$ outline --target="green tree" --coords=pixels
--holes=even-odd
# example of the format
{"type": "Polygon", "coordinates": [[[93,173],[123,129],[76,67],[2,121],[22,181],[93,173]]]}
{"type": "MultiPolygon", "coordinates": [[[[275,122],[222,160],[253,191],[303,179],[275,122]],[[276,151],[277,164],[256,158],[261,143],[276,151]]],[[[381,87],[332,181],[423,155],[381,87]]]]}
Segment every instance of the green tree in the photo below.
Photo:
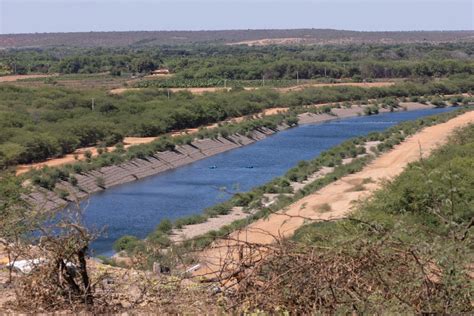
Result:
{"type": "Polygon", "coordinates": [[[131,70],[138,73],[147,73],[152,71],[156,69],[158,67],[157,66],[152,59],[146,58],[137,58],[132,61],[131,70]]]}

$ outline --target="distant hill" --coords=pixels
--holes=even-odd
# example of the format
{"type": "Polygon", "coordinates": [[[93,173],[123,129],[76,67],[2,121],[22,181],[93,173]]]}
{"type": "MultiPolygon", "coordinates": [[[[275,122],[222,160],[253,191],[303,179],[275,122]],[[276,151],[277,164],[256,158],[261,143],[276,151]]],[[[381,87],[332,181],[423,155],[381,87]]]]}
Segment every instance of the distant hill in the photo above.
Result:
{"type": "Polygon", "coordinates": [[[49,47],[53,46],[98,47],[165,45],[200,43],[239,44],[258,45],[283,44],[348,44],[371,43],[404,43],[427,42],[431,43],[465,41],[474,41],[474,31],[424,31],[402,32],[368,32],[344,31],[325,29],[297,29],[293,30],[239,30],[217,31],[166,31],[112,32],[57,33],[15,34],[0,35],[0,48],[49,47]]]}
{"type": "Polygon", "coordinates": [[[474,41],[474,31],[421,31],[399,32],[365,32],[324,29],[295,29],[291,30],[234,30],[212,31],[146,31],[59,33],[13,34],[0,35],[0,48],[50,47],[55,46],[98,47],[138,46],[159,45],[169,45],[199,43],[242,44],[255,45],[288,44],[348,44],[371,43],[403,43],[426,42],[433,43],[463,41],[474,41]]]}

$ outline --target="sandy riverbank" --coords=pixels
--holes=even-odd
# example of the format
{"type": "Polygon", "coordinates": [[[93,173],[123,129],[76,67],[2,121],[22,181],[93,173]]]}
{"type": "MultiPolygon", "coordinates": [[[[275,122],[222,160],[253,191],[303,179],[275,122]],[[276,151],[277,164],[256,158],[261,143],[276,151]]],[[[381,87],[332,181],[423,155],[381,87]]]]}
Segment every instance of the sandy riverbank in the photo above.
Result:
{"type": "Polygon", "coordinates": [[[343,218],[351,212],[354,202],[367,197],[375,190],[380,188],[384,179],[392,179],[401,173],[408,164],[417,160],[422,156],[426,157],[436,148],[445,143],[450,135],[458,128],[474,123],[474,110],[452,119],[447,122],[426,128],[410,137],[390,151],[377,158],[361,171],[345,177],[294,203],[287,208],[271,215],[267,219],[256,221],[240,231],[235,232],[229,236],[228,240],[222,240],[215,243],[208,249],[202,252],[199,256],[204,267],[196,273],[202,275],[218,271],[237,257],[245,243],[264,244],[269,244],[275,241],[275,237],[289,237],[309,219],[317,221],[343,218]],[[370,183],[364,184],[364,190],[355,190],[355,187],[361,185],[365,179],[371,179],[370,183]],[[323,204],[325,210],[330,209],[323,212],[323,204]]]}

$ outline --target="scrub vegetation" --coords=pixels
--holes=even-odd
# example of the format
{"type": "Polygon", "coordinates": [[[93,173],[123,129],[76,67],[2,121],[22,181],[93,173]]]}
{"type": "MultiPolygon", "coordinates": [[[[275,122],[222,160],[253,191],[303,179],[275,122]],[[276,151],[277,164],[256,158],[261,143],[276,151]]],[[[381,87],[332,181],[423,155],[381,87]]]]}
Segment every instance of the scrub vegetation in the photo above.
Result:
{"type": "MultiPolygon", "coordinates": [[[[6,175],[2,177],[1,194],[9,199],[2,199],[0,204],[1,240],[13,258],[35,258],[35,251],[40,251],[45,261],[30,273],[16,276],[13,285],[19,298],[10,306],[16,310],[39,309],[47,311],[70,309],[77,311],[115,312],[134,309],[145,312],[150,309],[171,312],[183,311],[196,302],[206,302],[200,309],[210,311],[283,313],[290,311],[305,313],[317,312],[400,313],[472,313],[471,283],[473,194],[473,149],[474,129],[472,124],[455,134],[449,142],[426,159],[412,164],[399,177],[387,183],[369,200],[360,202],[357,213],[346,219],[303,225],[290,240],[282,240],[274,246],[266,248],[267,255],[243,278],[237,278],[239,286],[232,291],[210,291],[207,285],[182,286],[183,275],[157,277],[147,272],[99,268],[84,260],[88,245],[95,235],[83,228],[74,212],[60,221],[48,221],[49,227],[43,224],[50,214],[31,213],[26,208],[20,196],[26,192],[18,178],[6,175]],[[45,235],[30,234],[41,228],[45,235]],[[78,267],[74,275],[70,269],[71,264],[78,267]],[[130,288],[139,293],[138,297],[133,295],[130,288]],[[35,246],[32,253],[31,241],[35,246]]],[[[156,262],[165,267],[192,263],[192,256],[187,259],[187,255],[235,229],[284,207],[294,200],[289,198],[253,215],[250,220],[237,222],[226,228],[177,247],[167,237],[173,226],[170,221],[163,221],[145,242],[129,235],[116,242],[115,249],[132,255],[134,267],[146,270],[156,262]]],[[[290,171],[302,176],[330,163],[337,165],[334,172],[313,183],[309,189],[297,194],[293,199],[298,199],[343,176],[361,169],[368,159],[357,159],[346,165],[340,165],[340,158],[354,156],[353,151],[362,141],[379,140],[388,148],[424,127],[443,122],[465,111],[461,110],[401,124],[386,131],[351,140],[326,152],[319,158],[300,164],[290,171]]],[[[250,206],[262,192],[279,190],[287,192],[287,180],[280,178],[247,194],[240,194],[231,199],[232,205],[250,206]]],[[[226,203],[209,210],[209,214],[224,212],[230,205],[226,203]]],[[[108,259],[109,264],[121,264],[108,259]]]]}
{"type": "Polygon", "coordinates": [[[332,80],[350,77],[356,81],[365,79],[446,76],[458,73],[473,73],[472,43],[452,43],[436,44],[419,44],[374,45],[276,46],[250,47],[244,46],[194,45],[147,47],[95,48],[74,48],[70,47],[56,48],[15,49],[2,51],[0,57],[0,64],[6,73],[17,74],[41,73],[82,74],[95,74],[107,72],[115,76],[133,74],[145,74],[159,68],[167,68],[177,77],[173,78],[174,87],[211,86],[223,86],[223,80],[284,80],[313,79],[332,80]]]}

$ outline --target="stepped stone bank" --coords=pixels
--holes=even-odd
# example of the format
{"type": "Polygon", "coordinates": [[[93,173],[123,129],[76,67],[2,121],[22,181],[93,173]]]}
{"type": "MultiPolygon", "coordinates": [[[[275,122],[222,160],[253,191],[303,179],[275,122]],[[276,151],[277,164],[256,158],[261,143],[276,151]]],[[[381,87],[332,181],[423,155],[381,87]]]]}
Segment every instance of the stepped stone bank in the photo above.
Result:
{"type": "Polygon", "coordinates": [[[250,144],[263,139],[279,131],[289,128],[285,123],[275,130],[264,128],[260,128],[251,132],[249,136],[238,135],[232,135],[225,138],[221,137],[214,139],[208,139],[196,140],[189,144],[185,145],[179,145],[172,151],[159,152],[155,154],[142,159],[136,158],[127,162],[112,166],[103,167],[97,170],[76,174],[77,184],[75,185],[65,181],[59,181],[55,187],[70,194],[63,198],[54,192],[41,188],[36,187],[32,193],[25,197],[25,200],[31,204],[34,209],[51,210],[61,208],[75,201],[87,198],[91,194],[99,192],[114,186],[124,184],[189,164],[202,159],[208,157],[250,144]]]}

